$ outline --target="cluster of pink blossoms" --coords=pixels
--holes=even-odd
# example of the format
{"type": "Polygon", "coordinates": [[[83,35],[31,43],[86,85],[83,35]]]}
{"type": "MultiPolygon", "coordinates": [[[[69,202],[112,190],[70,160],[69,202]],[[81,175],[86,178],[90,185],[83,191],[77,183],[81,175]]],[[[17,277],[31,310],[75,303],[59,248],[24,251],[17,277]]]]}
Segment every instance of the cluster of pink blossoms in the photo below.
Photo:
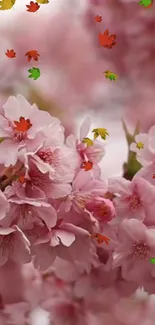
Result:
{"type": "Polygon", "coordinates": [[[130,149],[137,151],[137,159],[145,166],[135,176],[131,182],[121,178],[105,180],[101,180],[101,171],[98,165],[105,153],[104,142],[96,139],[90,147],[83,142],[91,128],[89,117],[81,126],[79,140],[72,134],[65,139],[63,127],[58,119],[32,105],[22,95],[16,97],[10,97],[1,110],[0,121],[0,187],[0,264],[2,268],[11,261],[32,271],[31,281],[27,282],[23,300],[10,304],[5,304],[1,293],[0,314],[0,325],[33,325],[32,310],[38,306],[48,312],[48,324],[61,325],[64,321],[68,325],[75,324],[104,325],[154,325],[155,311],[154,295],[155,291],[155,265],[150,262],[151,258],[155,257],[155,183],[155,148],[154,144],[155,128],[151,129],[148,134],[140,134],[130,149]],[[83,162],[92,162],[92,169],[88,171],[81,168],[83,162]],[[139,298],[137,288],[142,288],[148,293],[139,298]]]}

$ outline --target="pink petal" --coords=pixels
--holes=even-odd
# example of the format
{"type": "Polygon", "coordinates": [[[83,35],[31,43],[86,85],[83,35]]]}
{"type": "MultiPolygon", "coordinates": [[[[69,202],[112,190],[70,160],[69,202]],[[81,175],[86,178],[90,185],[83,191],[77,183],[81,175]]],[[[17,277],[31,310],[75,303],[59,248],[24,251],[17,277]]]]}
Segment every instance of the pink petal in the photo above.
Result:
{"type": "Polygon", "coordinates": [[[1,228],[0,226],[0,235],[5,236],[3,235],[8,235],[16,231],[15,229],[10,227],[6,228],[1,228]]]}
{"type": "Polygon", "coordinates": [[[52,183],[51,187],[50,196],[50,197],[54,199],[61,198],[65,197],[66,196],[71,193],[71,185],[67,184],[62,184],[64,183],[60,184],[52,183]]]}
{"type": "Polygon", "coordinates": [[[9,207],[10,207],[9,203],[6,198],[2,191],[0,189],[0,220],[1,220],[5,217],[7,212],[9,211],[9,207]]]}
{"type": "Polygon", "coordinates": [[[44,221],[48,228],[51,228],[55,226],[57,221],[57,214],[55,209],[51,206],[47,207],[42,206],[37,209],[36,207],[37,216],[44,221]]]}
{"type": "Polygon", "coordinates": [[[14,143],[10,140],[5,140],[1,143],[0,144],[0,164],[4,164],[7,168],[8,167],[11,165],[15,165],[17,161],[18,155],[19,144],[18,143],[14,143]],[[9,155],[8,153],[9,151],[9,155]]]}
{"type": "Polygon", "coordinates": [[[56,257],[56,251],[51,249],[50,252],[49,252],[47,244],[43,244],[35,247],[35,258],[34,263],[35,267],[41,269],[39,270],[44,271],[48,269],[53,263],[56,257]]]}
{"type": "Polygon", "coordinates": [[[134,177],[133,181],[132,182],[132,186],[130,186],[134,189],[135,188],[142,202],[144,202],[146,204],[151,204],[155,202],[155,189],[153,185],[152,185],[146,180],[142,178],[138,177],[134,177]]]}
{"type": "Polygon", "coordinates": [[[5,129],[8,129],[8,120],[2,116],[0,116],[0,137],[9,137],[12,135],[5,129]]]}
{"type": "Polygon", "coordinates": [[[84,186],[86,186],[86,184],[92,180],[91,173],[91,171],[85,172],[84,170],[80,170],[80,171],[77,175],[73,182],[73,190],[75,191],[79,191],[83,190],[84,186]]]}
{"type": "Polygon", "coordinates": [[[120,230],[123,230],[125,233],[124,232],[124,237],[126,233],[127,236],[132,239],[132,241],[138,242],[142,240],[143,241],[145,241],[146,226],[141,222],[135,219],[126,220],[128,219],[124,220],[123,220],[120,226],[120,230]]]}
{"type": "Polygon", "coordinates": [[[16,226],[13,227],[16,229],[16,233],[14,235],[13,246],[14,248],[13,253],[11,250],[11,254],[10,258],[16,262],[19,263],[23,264],[25,263],[29,263],[31,260],[30,247],[29,249],[30,243],[22,231],[16,226]]]}
{"type": "Polygon", "coordinates": [[[115,177],[117,178],[110,178],[108,181],[108,190],[113,193],[117,193],[122,195],[126,194],[124,195],[130,195],[131,193],[131,191],[129,187],[131,183],[131,182],[123,178],[119,178],[115,177]]]}
{"type": "Polygon", "coordinates": [[[87,117],[82,124],[80,128],[80,141],[84,140],[82,139],[86,137],[89,131],[91,123],[91,121],[90,117],[87,117]]]}
{"type": "Polygon", "coordinates": [[[72,233],[66,232],[68,231],[60,230],[56,230],[55,233],[58,238],[60,238],[61,241],[63,245],[68,247],[72,245],[71,244],[75,241],[75,235],[72,233]]]}
{"type": "Polygon", "coordinates": [[[35,108],[31,106],[29,102],[21,95],[17,95],[16,97],[14,96],[10,96],[7,101],[3,106],[4,112],[5,112],[5,116],[8,120],[13,121],[19,121],[20,117],[29,118],[32,113],[34,113],[35,109],[35,108]]]}
{"type": "Polygon", "coordinates": [[[32,127],[28,130],[27,135],[29,139],[31,139],[35,138],[36,134],[41,131],[42,131],[46,128],[51,125],[52,126],[55,122],[56,118],[52,117],[48,112],[44,111],[42,111],[38,110],[37,113],[35,112],[31,115],[31,119],[32,127]]]}
{"type": "Polygon", "coordinates": [[[95,180],[91,180],[90,182],[86,184],[83,188],[83,191],[88,192],[102,193],[103,194],[107,192],[108,188],[108,183],[107,181],[95,180]]]}
{"type": "Polygon", "coordinates": [[[69,135],[66,139],[66,143],[68,147],[75,148],[76,146],[76,139],[74,135],[69,135]]]}
{"type": "Polygon", "coordinates": [[[66,223],[62,225],[61,228],[66,231],[71,232],[77,236],[77,235],[82,236],[89,236],[89,235],[88,231],[80,227],[78,227],[74,225],[69,223],[66,223]]]}

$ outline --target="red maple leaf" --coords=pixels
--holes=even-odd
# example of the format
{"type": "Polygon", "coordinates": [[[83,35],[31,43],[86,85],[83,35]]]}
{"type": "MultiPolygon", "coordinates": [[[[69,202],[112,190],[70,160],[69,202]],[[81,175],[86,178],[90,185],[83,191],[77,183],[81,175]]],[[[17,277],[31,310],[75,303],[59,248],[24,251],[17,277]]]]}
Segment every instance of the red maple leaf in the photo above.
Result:
{"type": "Polygon", "coordinates": [[[5,52],[6,56],[8,56],[8,58],[15,58],[16,57],[16,53],[13,49],[9,50],[7,48],[7,50],[6,54],[5,52]]]}
{"type": "Polygon", "coordinates": [[[81,165],[81,169],[85,169],[83,170],[88,171],[92,169],[93,167],[93,163],[89,161],[84,161],[81,165]]]}
{"type": "Polygon", "coordinates": [[[38,57],[41,55],[36,51],[38,50],[31,50],[29,51],[24,55],[28,57],[28,63],[32,58],[36,61],[38,61],[38,57]]]}
{"type": "Polygon", "coordinates": [[[25,6],[29,9],[26,10],[29,12],[36,12],[40,7],[37,2],[30,1],[30,4],[25,6]]]}
{"type": "Polygon", "coordinates": [[[98,15],[94,17],[96,21],[96,22],[100,23],[102,20],[102,16],[101,16],[98,15]]]}
{"type": "Polygon", "coordinates": [[[24,132],[28,130],[32,125],[33,124],[31,124],[29,119],[25,119],[24,117],[20,117],[19,121],[14,121],[15,126],[14,129],[15,130],[19,132],[24,132]]]}
{"type": "Polygon", "coordinates": [[[109,35],[109,31],[107,28],[103,34],[101,33],[98,34],[98,37],[100,45],[101,46],[111,49],[110,48],[116,44],[116,34],[113,34],[109,35]]]}

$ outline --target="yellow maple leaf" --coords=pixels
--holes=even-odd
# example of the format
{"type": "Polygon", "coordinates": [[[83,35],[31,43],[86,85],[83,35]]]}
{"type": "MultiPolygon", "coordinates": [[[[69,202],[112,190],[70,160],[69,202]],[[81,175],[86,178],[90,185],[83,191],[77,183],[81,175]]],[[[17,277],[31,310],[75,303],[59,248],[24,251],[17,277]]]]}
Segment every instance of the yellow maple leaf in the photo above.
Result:
{"type": "Polygon", "coordinates": [[[39,3],[42,4],[48,4],[49,2],[49,0],[35,0],[39,3]]]}
{"type": "Polygon", "coordinates": [[[93,145],[93,141],[92,140],[88,138],[84,138],[82,142],[86,144],[88,145],[86,146],[92,146],[93,145]]]}
{"type": "Polygon", "coordinates": [[[138,142],[136,146],[139,150],[144,148],[144,144],[142,142],[138,142]]]}
{"type": "Polygon", "coordinates": [[[105,140],[107,135],[109,136],[109,134],[107,130],[108,129],[102,128],[96,128],[98,129],[93,129],[92,131],[94,134],[94,140],[100,136],[101,136],[101,138],[105,140]]]}
{"type": "Polygon", "coordinates": [[[11,9],[14,5],[16,1],[17,0],[4,0],[0,1],[0,10],[7,10],[11,9]]]}

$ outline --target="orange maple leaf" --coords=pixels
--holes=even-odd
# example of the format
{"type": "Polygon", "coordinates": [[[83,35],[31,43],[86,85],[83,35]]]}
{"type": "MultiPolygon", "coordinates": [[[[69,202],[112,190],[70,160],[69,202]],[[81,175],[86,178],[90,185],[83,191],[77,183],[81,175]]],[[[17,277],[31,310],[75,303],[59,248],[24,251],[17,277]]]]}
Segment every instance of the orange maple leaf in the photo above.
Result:
{"type": "Polygon", "coordinates": [[[25,132],[33,125],[31,124],[29,119],[25,119],[24,117],[20,117],[19,121],[14,121],[15,126],[14,129],[16,131],[21,132],[25,132]]]}
{"type": "Polygon", "coordinates": [[[93,163],[89,161],[86,161],[81,164],[81,169],[85,169],[83,170],[88,171],[92,169],[93,165],[93,163]]]}
{"type": "Polygon", "coordinates": [[[30,4],[25,6],[29,9],[26,10],[29,12],[36,12],[40,7],[37,2],[30,1],[30,4]]]}
{"type": "Polygon", "coordinates": [[[109,31],[107,28],[103,34],[101,33],[98,34],[98,37],[100,45],[101,46],[111,49],[110,48],[116,44],[116,34],[113,34],[109,35],[109,31]]]}
{"type": "Polygon", "coordinates": [[[94,17],[96,21],[96,22],[100,23],[102,20],[102,16],[101,16],[98,15],[94,17]]]}
{"type": "Polygon", "coordinates": [[[38,50],[31,50],[29,51],[24,55],[28,57],[28,62],[31,61],[32,57],[35,61],[38,61],[38,57],[41,55],[36,51],[38,50]]]}
{"type": "Polygon", "coordinates": [[[6,56],[8,56],[8,58],[15,58],[16,57],[16,53],[13,49],[9,50],[7,48],[7,50],[6,54],[5,52],[6,56]]]}
{"type": "Polygon", "coordinates": [[[91,235],[91,237],[96,239],[98,244],[102,244],[104,242],[108,245],[109,245],[110,239],[106,236],[102,235],[98,233],[93,233],[95,234],[91,235]]]}

